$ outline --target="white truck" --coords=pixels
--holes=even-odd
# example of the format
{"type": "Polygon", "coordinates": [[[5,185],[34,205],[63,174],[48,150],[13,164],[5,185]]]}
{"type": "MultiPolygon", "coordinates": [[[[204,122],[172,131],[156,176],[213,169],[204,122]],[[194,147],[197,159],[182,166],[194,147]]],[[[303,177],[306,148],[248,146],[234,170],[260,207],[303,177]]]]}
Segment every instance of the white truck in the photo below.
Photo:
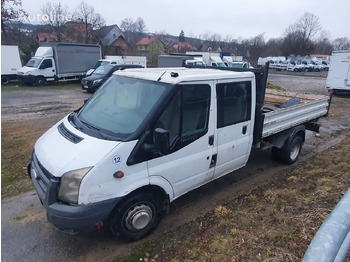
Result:
{"type": "Polygon", "coordinates": [[[40,43],[34,57],[31,58],[26,65],[17,71],[17,75],[19,80],[27,84],[34,84],[40,86],[45,84],[50,81],[68,81],[79,80],[84,77],[87,71],[94,66],[97,60],[101,58],[101,49],[99,45],[74,44],[60,43],[40,43]]]}
{"type": "Polygon", "coordinates": [[[219,52],[197,52],[189,51],[185,53],[188,55],[196,56],[201,55],[203,60],[204,64],[208,66],[221,67],[226,67],[225,63],[223,61],[220,56],[221,53],[219,52]]]}
{"type": "Polygon", "coordinates": [[[266,90],[267,71],[255,69],[244,72],[214,69],[186,68],[148,68],[118,71],[79,109],[65,117],[39,138],[35,145],[28,171],[41,201],[47,212],[47,219],[64,233],[74,234],[107,226],[116,237],[126,240],[137,240],[149,234],[159,223],[163,214],[169,210],[169,203],[192,190],[242,167],[247,163],[252,147],[271,148],[273,157],[287,164],[294,163],[298,157],[305,139],[306,129],[318,131],[317,119],[327,115],[330,101],[328,96],[318,96],[266,90]]]}
{"type": "Polygon", "coordinates": [[[111,64],[122,65],[126,64],[131,65],[140,65],[144,68],[148,67],[147,66],[147,60],[145,56],[105,56],[105,59],[99,59],[92,68],[87,71],[86,76],[87,76],[91,75],[94,71],[96,69],[100,66],[103,65],[111,64]]]}
{"type": "Polygon", "coordinates": [[[2,45],[1,48],[1,83],[4,85],[8,84],[12,80],[17,79],[17,70],[22,67],[19,51],[18,46],[2,45]]]}
{"type": "Polygon", "coordinates": [[[329,91],[334,93],[341,92],[350,92],[350,50],[345,50],[343,51],[333,51],[330,60],[330,65],[328,74],[326,82],[326,87],[329,91]]]}

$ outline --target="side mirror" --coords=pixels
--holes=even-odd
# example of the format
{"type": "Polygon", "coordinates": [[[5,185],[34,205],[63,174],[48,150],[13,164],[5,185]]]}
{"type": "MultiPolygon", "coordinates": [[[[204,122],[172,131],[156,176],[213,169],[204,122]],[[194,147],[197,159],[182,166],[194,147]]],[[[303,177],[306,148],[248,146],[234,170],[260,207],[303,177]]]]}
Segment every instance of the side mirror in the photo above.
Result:
{"type": "Polygon", "coordinates": [[[156,128],[154,131],[154,139],[155,145],[157,149],[161,155],[167,155],[169,152],[170,147],[169,142],[169,131],[165,130],[161,128],[156,128]]]}

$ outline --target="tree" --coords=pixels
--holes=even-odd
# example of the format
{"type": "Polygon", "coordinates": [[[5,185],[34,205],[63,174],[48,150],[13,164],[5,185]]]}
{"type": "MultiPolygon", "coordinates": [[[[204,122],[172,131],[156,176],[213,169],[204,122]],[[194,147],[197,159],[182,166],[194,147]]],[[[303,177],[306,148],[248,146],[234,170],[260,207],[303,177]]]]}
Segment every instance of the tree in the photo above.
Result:
{"type": "Polygon", "coordinates": [[[333,41],[332,44],[334,50],[345,50],[350,49],[350,40],[346,37],[340,37],[342,38],[338,38],[333,41]]]}
{"type": "Polygon", "coordinates": [[[41,8],[41,12],[42,12],[45,18],[42,22],[47,23],[52,27],[53,31],[56,36],[58,42],[62,42],[62,36],[65,25],[68,12],[67,10],[67,6],[62,6],[61,2],[57,3],[46,2],[41,8]]]}
{"type": "Polygon", "coordinates": [[[136,32],[140,33],[144,33],[146,30],[146,26],[144,21],[143,18],[139,17],[138,17],[135,23],[136,23],[136,32]]]}
{"type": "Polygon", "coordinates": [[[84,42],[87,43],[91,40],[93,35],[92,34],[93,30],[97,30],[104,26],[105,25],[105,21],[101,16],[101,15],[95,12],[94,8],[83,1],[77,6],[76,11],[75,11],[73,16],[75,20],[80,21],[82,22],[84,26],[83,35],[84,42]]]}
{"type": "Polygon", "coordinates": [[[123,20],[121,22],[120,28],[125,32],[129,32],[136,33],[134,32],[140,33],[144,33],[146,29],[146,26],[144,21],[143,18],[139,17],[138,17],[135,23],[132,18],[126,18],[123,20]]]}
{"type": "Polygon", "coordinates": [[[178,40],[180,41],[178,42],[185,42],[185,34],[183,30],[181,30],[178,40]]]}
{"type": "Polygon", "coordinates": [[[5,42],[7,45],[9,42],[8,33],[12,28],[9,24],[9,22],[15,22],[13,21],[19,22],[19,18],[23,15],[26,16],[26,14],[21,7],[22,5],[22,1],[20,0],[1,0],[1,31],[4,36],[5,42]]]}
{"type": "Polygon", "coordinates": [[[317,33],[321,30],[321,26],[316,16],[310,13],[305,13],[297,22],[288,27],[285,31],[284,36],[285,34],[284,41],[284,47],[285,55],[288,55],[292,53],[301,55],[305,55],[311,52],[314,47],[313,41],[317,33]]]}

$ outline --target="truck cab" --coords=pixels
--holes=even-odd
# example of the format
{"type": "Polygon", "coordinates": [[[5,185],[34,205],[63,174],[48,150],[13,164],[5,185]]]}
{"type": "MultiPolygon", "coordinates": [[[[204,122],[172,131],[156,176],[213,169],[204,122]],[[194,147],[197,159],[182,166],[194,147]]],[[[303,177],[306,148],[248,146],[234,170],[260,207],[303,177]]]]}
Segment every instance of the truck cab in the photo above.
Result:
{"type": "Polygon", "coordinates": [[[46,81],[50,81],[55,79],[56,71],[56,67],[55,62],[53,56],[53,51],[51,47],[39,47],[35,54],[35,56],[30,59],[24,67],[18,69],[17,73],[19,80],[25,83],[38,85],[42,85],[46,83],[46,81]]]}

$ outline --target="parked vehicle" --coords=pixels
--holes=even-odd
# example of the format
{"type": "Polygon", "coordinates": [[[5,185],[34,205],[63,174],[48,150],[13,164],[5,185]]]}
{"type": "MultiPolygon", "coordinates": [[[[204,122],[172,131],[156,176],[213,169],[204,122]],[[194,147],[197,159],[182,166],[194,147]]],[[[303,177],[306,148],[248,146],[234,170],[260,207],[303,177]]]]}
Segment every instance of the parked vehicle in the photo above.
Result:
{"type": "Polygon", "coordinates": [[[306,72],[310,72],[314,71],[315,67],[315,66],[311,61],[307,61],[305,60],[300,63],[302,63],[304,67],[304,71],[306,72]]]}
{"type": "Polygon", "coordinates": [[[20,57],[18,46],[1,45],[1,50],[1,83],[4,85],[8,84],[12,80],[17,79],[17,70],[22,67],[20,57]]]}
{"type": "Polygon", "coordinates": [[[178,67],[185,67],[187,63],[185,62],[189,61],[193,61],[195,58],[195,56],[179,54],[172,54],[168,55],[159,55],[158,58],[158,66],[159,68],[178,67]]]}
{"type": "Polygon", "coordinates": [[[281,62],[277,64],[276,63],[275,70],[278,71],[286,71],[288,67],[289,61],[283,61],[281,62]]]}
{"type": "Polygon", "coordinates": [[[326,82],[326,87],[329,92],[337,93],[338,92],[350,92],[350,50],[344,50],[342,51],[333,51],[333,52],[330,58],[330,66],[326,82]]]}
{"type": "Polygon", "coordinates": [[[122,65],[127,65],[125,64],[132,65],[140,65],[145,68],[147,67],[147,60],[145,56],[107,56],[109,55],[105,56],[105,59],[99,59],[94,66],[94,67],[87,71],[86,76],[87,76],[91,75],[94,71],[96,69],[100,66],[103,65],[111,64],[122,65]]]}
{"type": "Polygon", "coordinates": [[[185,53],[187,54],[185,55],[197,56],[201,56],[205,65],[209,66],[222,67],[226,67],[226,66],[221,57],[221,55],[224,53],[220,52],[197,52],[189,51],[185,53]]]}
{"type": "Polygon", "coordinates": [[[304,65],[302,63],[295,61],[291,62],[289,62],[287,66],[287,70],[289,71],[300,72],[304,71],[304,65]]]}
{"type": "Polygon", "coordinates": [[[40,86],[45,84],[50,81],[65,81],[80,80],[86,73],[89,69],[93,67],[97,60],[101,58],[101,49],[99,45],[72,44],[62,43],[40,43],[34,57],[31,58],[26,65],[18,70],[17,73],[18,79],[27,84],[34,84],[40,86]]]}
{"type": "Polygon", "coordinates": [[[306,129],[318,131],[317,119],[327,115],[330,101],[328,96],[319,96],[266,90],[268,68],[263,70],[223,69],[154,68],[117,71],[80,109],[68,115],[51,128],[36,142],[28,171],[40,199],[47,211],[47,219],[62,231],[71,234],[95,229],[107,224],[115,236],[127,240],[139,240],[157,227],[163,214],[169,210],[169,203],[192,190],[242,167],[247,163],[252,147],[265,149],[272,148],[273,157],[290,165],[297,160],[304,141],[306,129]]]}
{"type": "Polygon", "coordinates": [[[314,70],[318,72],[323,71],[328,71],[329,69],[329,63],[326,61],[315,61],[314,64],[314,70]]]}
{"type": "Polygon", "coordinates": [[[117,70],[123,70],[129,68],[142,68],[142,66],[140,65],[124,65],[109,64],[105,65],[102,65],[95,70],[94,71],[91,75],[86,77],[81,80],[81,85],[83,90],[90,92],[94,92],[117,70]]]}

